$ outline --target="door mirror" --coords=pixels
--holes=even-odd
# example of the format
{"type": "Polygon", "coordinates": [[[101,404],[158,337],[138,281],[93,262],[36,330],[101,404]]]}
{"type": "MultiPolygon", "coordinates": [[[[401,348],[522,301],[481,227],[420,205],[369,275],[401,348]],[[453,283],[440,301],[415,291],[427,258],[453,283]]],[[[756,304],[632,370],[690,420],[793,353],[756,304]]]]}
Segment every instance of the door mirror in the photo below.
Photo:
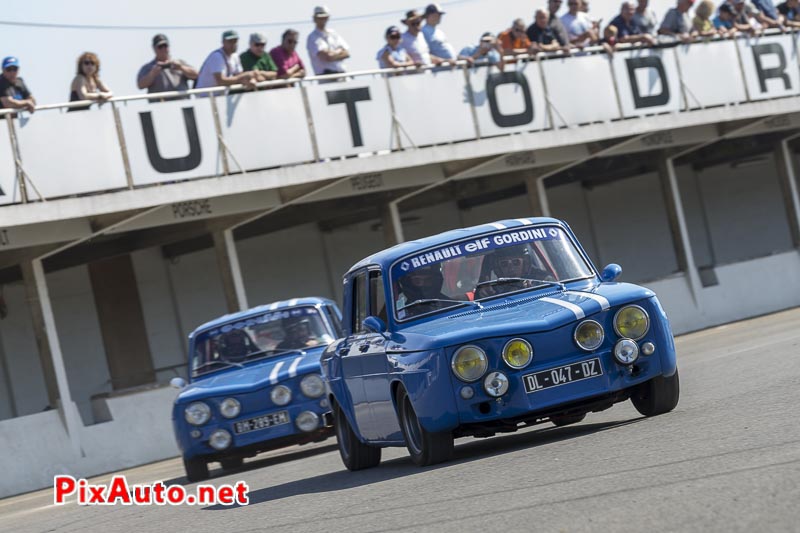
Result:
{"type": "Polygon", "coordinates": [[[622,268],[619,264],[611,263],[606,266],[602,271],[600,277],[603,282],[610,282],[615,280],[622,272],[622,268]]]}
{"type": "Polygon", "coordinates": [[[177,389],[181,389],[185,387],[186,386],[186,382],[183,378],[179,377],[175,377],[170,380],[170,386],[177,389]]]}
{"type": "Polygon", "coordinates": [[[364,319],[363,324],[364,328],[368,331],[375,333],[382,334],[386,331],[387,327],[385,323],[380,318],[373,316],[369,316],[364,319]]]}

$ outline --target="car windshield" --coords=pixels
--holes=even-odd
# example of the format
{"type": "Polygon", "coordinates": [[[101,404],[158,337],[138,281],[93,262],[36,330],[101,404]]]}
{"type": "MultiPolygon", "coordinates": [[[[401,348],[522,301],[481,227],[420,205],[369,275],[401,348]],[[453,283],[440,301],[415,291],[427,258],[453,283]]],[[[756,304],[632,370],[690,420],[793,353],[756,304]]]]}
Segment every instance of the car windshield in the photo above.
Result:
{"type": "Polygon", "coordinates": [[[563,282],[590,277],[595,274],[564,231],[558,226],[518,228],[468,240],[456,241],[403,258],[392,265],[392,283],[396,317],[401,321],[456,306],[477,302],[503,294],[547,286],[563,289],[563,282]]]}
{"type": "Polygon", "coordinates": [[[195,340],[191,366],[191,373],[193,377],[265,358],[277,356],[292,351],[298,352],[317,346],[325,346],[334,340],[334,333],[323,318],[317,308],[308,306],[267,312],[231,322],[200,333],[195,340]]]}

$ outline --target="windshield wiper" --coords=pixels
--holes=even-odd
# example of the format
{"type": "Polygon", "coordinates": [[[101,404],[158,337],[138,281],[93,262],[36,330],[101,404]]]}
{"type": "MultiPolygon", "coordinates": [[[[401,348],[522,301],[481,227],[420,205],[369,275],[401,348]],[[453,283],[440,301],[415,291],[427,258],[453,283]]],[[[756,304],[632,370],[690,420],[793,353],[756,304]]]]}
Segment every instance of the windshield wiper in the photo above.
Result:
{"type": "Polygon", "coordinates": [[[221,360],[211,361],[202,364],[194,369],[195,372],[208,366],[221,364],[229,366],[235,366],[239,368],[244,368],[244,365],[238,362],[231,361],[227,360],[221,360]]]}
{"type": "Polygon", "coordinates": [[[399,311],[418,305],[443,302],[445,303],[466,304],[470,304],[475,306],[480,309],[483,309],[483,305],[476,301],[466,300],[438,299],[439,298],[431,298],[427,299],[419,299],[411,302],[396,310],[399,311]]]}
{"type": "Polygon", "coordinates": [[[505,277],[503,278],[497,278],[493,280],[488,280],[477,284],[475,289],[477,290],[484,286],[491,286],[499,284],[531,281],[537,283],[537,285],[533,285],[525,288],[532,288],[540,286],[551,285],[559,287],[562,291],[566,291],[566,287],[562,282],[542,280],[532,278],[510,277],[505,277]]]}

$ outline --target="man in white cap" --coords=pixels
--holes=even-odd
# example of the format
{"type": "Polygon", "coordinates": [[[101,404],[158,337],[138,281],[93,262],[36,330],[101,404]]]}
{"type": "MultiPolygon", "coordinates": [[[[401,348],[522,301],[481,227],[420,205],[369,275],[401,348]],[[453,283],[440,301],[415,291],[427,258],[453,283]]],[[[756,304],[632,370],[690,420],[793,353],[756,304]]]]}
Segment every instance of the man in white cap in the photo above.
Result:
{"type": "Polygon", "coordinates": [[[429,47],[431,53],[436,56],[446,60],[452,60],[456,58],[455,51],[450,43],[449,43],[445,34],[440,27],[441,18],[445,13],[438,4],[433,3],[427,6],[424,13],[426,25],[421,29],[423,34],[429,47]]]}
{"type": "Polygon", "coordinates": [[[349,47],[345,40],[334,30],[325,28],[331,15],[327,6],[318,6],[314,8],[313,19],[316,27],[309,35],[307,39],[307,48],[314,72],[317,75],[341,73],[346,72],[344,60],[350,57],[349,47]]]}
{"type": "Polygon", "coordinates": [[[202,65],[194,88],[201,88],[243,84],[253,89],[256,81],[255,75],[251,72],[244,72],[239,57],[236,52],[238,45],[238,33],[234,30],[226,30],[222,35],[222,47],[211,52],[202,65]]]}

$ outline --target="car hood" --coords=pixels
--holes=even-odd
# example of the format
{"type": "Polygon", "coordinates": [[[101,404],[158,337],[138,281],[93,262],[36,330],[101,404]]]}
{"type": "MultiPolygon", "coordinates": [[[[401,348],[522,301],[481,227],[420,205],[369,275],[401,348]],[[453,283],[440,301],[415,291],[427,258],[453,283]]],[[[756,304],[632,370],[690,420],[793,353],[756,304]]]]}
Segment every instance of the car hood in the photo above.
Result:
{"type": "Polygon", "coordinates": [[[245,393],[271,386],[296,376],[314,372],[320,372],[319,358],[325,347],[316,347],[307,351],[305,355],[295,353],[269,359],[241,368],[235,367],[200,378],[190,384],[181,391],[176,399],[176,403],[180,403],[225,394],[245,393]]]}
{"type": "Polygon", "coordinates": [[[392,336],[387,348],[391,351],[412,351],[436,349],[481,338],[518,335],[553,330],[613,307],[654,296],[653,292],[643,287],[625,283],[593,283],[570,287],[567,291],[548,289],[514,295],[507,298],[499,298],[485,302],[483,310],[469,306],[456,311],[404,327],[392,336]]]}

